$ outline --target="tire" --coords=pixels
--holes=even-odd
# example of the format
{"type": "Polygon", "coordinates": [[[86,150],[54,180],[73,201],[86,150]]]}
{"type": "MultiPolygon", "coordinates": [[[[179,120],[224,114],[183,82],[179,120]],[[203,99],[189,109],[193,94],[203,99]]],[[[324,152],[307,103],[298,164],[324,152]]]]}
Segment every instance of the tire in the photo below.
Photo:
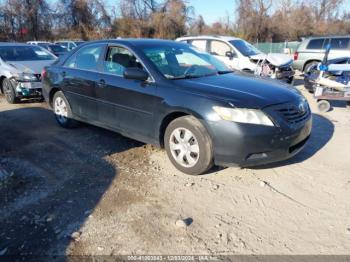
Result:
{"type": "Polygon", "coordinates": [[[66,128],[72,128],[77,126],[77,121],[73,119],[73,115],[68,101],[64,95],[63,92],[59,91],[54,94],[52,105],[56,120],[61,127],[66,128]]]}
{"type": "Polygon", "coordinates": [[[289,84],[293,84],[294,78],[294,76],[287,78],[286,83],[289,84]]]}
{"type": "Polygon", "coordinates": [[[19,102],[19,97],[18,99],[17,94],[10,80],[6,78],[4,78],[2,84],[2,88],[6,101],[11,104],[14,104],[19,102]]]}
{"type": "Polygon", "coordinates": [[[200,175],[208,171],[213,165],[213,151],[211,139],[205,127],[201,124],[199,120],[192,116],[186,116],[175,119],[171,122],[166,129],[164,139],[165,148],[168,156],[173,165],[180,171],[189,175],[200,175]]]}
{"type": "Polygon", "coordinates": [[[317,103],[318,110],[323,113],[328,112],[331,108],[330,102],[326,100],[319,100],[317,103]]]}
{"type": "Polygon", "coordinates": [[[308,63],[307,63],[304,68],[304,74],[305,74],[309,73],[310,69],[321,62],[317,61],[313,61],[308,63]]]}

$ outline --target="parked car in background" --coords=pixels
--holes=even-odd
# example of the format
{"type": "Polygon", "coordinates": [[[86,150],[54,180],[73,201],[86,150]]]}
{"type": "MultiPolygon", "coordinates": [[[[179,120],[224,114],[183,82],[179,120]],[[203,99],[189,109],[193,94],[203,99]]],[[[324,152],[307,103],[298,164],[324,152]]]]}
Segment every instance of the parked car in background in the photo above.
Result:
{"type": "Polygon", "coordinates": [[[222,36],[196,36],[194,37],[182,37],[177,39],[177,41],[185,42],[194,46],[213,55],[225,63],[229,68],[236,70],[252,73],[259,75],[286,81],[286,82],[291,83],[294,77],[294,71],[292,67],[293,60],[288,55],[282,54],[265,54],[249,43],[239,38],[222,36]]]}
{"type": "Polygon", "coordinates": [[[74,41],[74,43],[78,46],[86,42],[81,40],[79,41],[74,41]]]}
{"type": "Polygon", "coordinates": [[[294,54],[294,62],[293,67],[305,73],[323,60],[325,53],[326,48],[330,43],[331,47],[331,50],[329,54],[329,59],[333,59],[343,57],[350,56],[350,36],[349,35],[345,36],[333,36],[313,37],[307,38],[302,41],[297,50],[294,54]]]}
{"type": "Polygon", "coordinates": [[[46,44],[50,44],[50,42],[44,41],[28,41],[27,44],[34,45],[46,44]]]}
{"type": "Polygon", "coordinates": [[[6,100],[10,103],[15,103],[24,98],[42,97],[41,72],[43,67],[52,64],[57,58],[52,54],[39,46],[16,43],[0,43],[0,90],[5,96],[6,100]]]}
{"type": "Polygon", "coordinates": [[[47,102],[53,109],[57,122],[63,127],[70,127],[76,124],[76,120],[86,122],[118,132],[126,136],[145,142],[165,147],[169,158],[176,168],[185,173],[195,175],[203,174],[215,164],[223,166],[235,165],[252,166],[286,159],[296,154],[303,148],[309,137],[312,125],[311,114],[308,103],[298,90],[291,86],[267,79],[263,79],[232,72],[229,68],[212,56],[184,43],[163,40],[143,39],[133,40],[124,39],[91,42],[77,48],[67,56],[43,70],[43,94],[47,102]]]}
{"type": "Polygon", "coordinates": [[[73,41],[58,41],[54,43],[57,45],[59,45],[66,49],[68,51],[70,51],[74,49],[79,45],[73,41]]]}
{"type": "Polygon", "coordinates": [[[67,49],[60,45],[56,44],[48,44],[40,43],[38,45],[44,48],[52,53],[56,56],[59,57],[64,55],[68,53],[67,49]]]}

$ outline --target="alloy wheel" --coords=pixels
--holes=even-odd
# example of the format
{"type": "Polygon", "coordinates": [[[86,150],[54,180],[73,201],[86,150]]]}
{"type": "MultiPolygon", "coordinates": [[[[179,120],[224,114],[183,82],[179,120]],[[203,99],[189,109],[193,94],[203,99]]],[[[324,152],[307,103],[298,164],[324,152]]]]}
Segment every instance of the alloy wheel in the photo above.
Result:
{"type": "Polygon", "coordinates": [[[60,123],[65,123],[67,120],[68,115],[68,111],[66,103],[61,97],[57,97],[55,100],[54,105],[54,111],[56,115],[56,116],[60,123]]]}

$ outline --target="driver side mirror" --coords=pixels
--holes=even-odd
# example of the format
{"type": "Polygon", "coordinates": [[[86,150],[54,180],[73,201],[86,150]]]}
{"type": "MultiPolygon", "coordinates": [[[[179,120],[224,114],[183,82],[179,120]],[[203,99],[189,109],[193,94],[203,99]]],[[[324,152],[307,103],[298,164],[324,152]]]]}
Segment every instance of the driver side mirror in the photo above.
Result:
{"type": "Polygon", "coordinates": [[[124,70],[123,77],[126,79],[138,80],[142,81],[146,81],[149,77],[148,73],[143,70],[139,68],[127,68],[124,70]]]}
{"type": "Polygon", "coordinates": [[[236,54],[231,51],[227,51],[225,54],[225,56],[230,58],[232,60],[235,56],[236,58],[236,54]]]}

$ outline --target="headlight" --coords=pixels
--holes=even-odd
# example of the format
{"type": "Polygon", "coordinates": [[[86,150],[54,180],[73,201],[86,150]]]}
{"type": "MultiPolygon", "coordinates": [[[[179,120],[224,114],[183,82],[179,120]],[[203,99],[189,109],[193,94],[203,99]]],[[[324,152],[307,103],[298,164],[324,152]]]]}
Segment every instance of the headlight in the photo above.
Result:
{"type": "Polygon", "coordinates": [[[31,82],[32,81],[38,81],[37,77],[33,74],[27,73],[23,73],[19,74],[15,77],[17,81],[31,82]]]}
{"type": "Polygon", "coordinates": [[[230,108],[214,106],[213,108],[216,113],[224,120],[242,123],[270,126],[274,126],[273,122],[271,120],[265,113],[260,110],[253,109],[239,108],[230,108]]]}

